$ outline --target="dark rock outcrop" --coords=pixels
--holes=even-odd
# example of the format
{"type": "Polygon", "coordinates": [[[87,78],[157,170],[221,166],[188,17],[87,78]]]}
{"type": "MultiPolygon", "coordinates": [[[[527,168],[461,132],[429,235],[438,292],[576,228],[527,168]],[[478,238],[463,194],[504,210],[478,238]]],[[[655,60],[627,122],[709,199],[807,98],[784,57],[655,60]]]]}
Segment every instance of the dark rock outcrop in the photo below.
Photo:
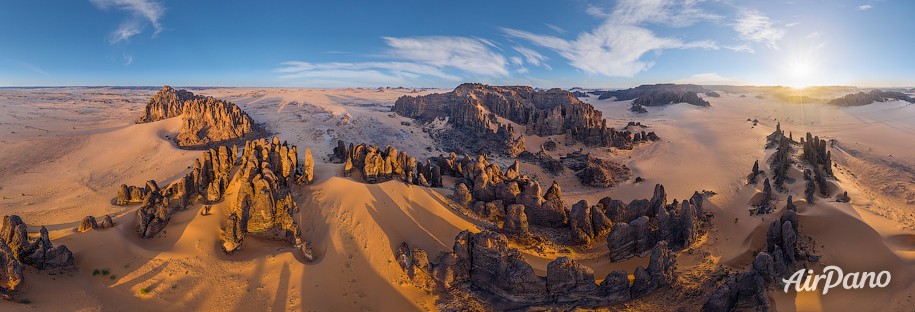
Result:
{"type": "Polygon", "coordinates": [[[622,182],[628,180],[632,174],[630,169],[626,166],[615,162],[595,157],[589,153],[583,154],[580,152],[574,152],[560,158],[564,166],[574,171],[582,184],[593,187],[610,187],[618,185],[622,182]]]}
{"type": "MultiPolygon", "coordinates": [[[[28,240],[27,226],[19,216],[13,215],[4,216],[3,223],[0,227],[0,240],[9,248],[10,252],[7,256],[11,255],[16,261],[53,274],[64,273],[77,270],[72,252],[64,245],[53,246],[48,234],[48,230],[43,226],[39,229],[39,237],[32,242],[28,240]]],[[[9,263],[9,259],[3,259],[6,264],[7,270],[14,269],[16,265],[9,263]]],[[[17,275],[7,271],[8,277],[17,275]]]]}
{"type": "Polygon", "coordinates": [[[616,271],[609,273],[601,284],[596,284],[593,270],[567,257],[560,257],[549,263],[545,277],[537,276],[518,250],[509,247],[505,236],[488,230],[474,234],[464,231],[457,235],[452,251],[442,254],[436,263],[425,261],[425,252],[416,248],[411,249],[405,242],[394,253],[395,259],[416,285],[429,289],[425,279],[413,277],[431,275],[436,284],[446,288],[471,290],[482,295],[479,299],[488,300],[497,310],[509,310],[570,304],[577,307],[604,308],[627,301],[632,297],[646,294],[658,288],[665,287],[673,282],[675,258],[667,248],[666,242],[661,242],[654,247],[647,271],[641,267],[636,270],[637,290],[635,285],[631,288],[626,271],[616,271]]]}
{"type": "Polygon", "coordinates": [[[883,102],[891,100],[900,100],[912,103],[915,103],[915,99],[908,95],[902,92],[877,90],[870,90],[872,91],[848,94],[842,97],[836,98],[829,101],[828,104],[839,106],[858,106],[871,104],[877,102],[883,102]]]}
{"type": "Polygon", "coordinates": [[[644,112],[643,106],[659,106],[677,103],[688,103],[693,105],[706,107],[711,105],[699,96],[699,93],[704,93],[708,96],[717,97],[712,94],[718,94],[697,85],[659,84],[653,85],[642,85],[635,88],[611,91],[600,91],[599,99],[604,99],[615,98],[616,101],[623,101],[632,100],[632,112],[644,112]]]}
{"type": "Polygon", "coordinates": [[[256,126],[251,118],[233,103],[209,97],[202,96],[183,90],[176,90],[166,85],[156,93],[149,101],[146,106],[144,115],[136,122],[141,123],[158,121],[183,115],[182,129],[175,138],[176,143],[181,147],[192,148],[204,148],[252,137],[262,131],[256,126]]]}

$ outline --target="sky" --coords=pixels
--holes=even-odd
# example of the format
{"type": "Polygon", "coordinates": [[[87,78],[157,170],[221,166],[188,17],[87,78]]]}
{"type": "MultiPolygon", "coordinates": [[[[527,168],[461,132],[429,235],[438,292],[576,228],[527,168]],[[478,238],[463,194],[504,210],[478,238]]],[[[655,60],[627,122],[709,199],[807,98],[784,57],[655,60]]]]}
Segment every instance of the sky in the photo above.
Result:
{"type": "Polygon", "coordinates": [[[740,1],[736,0],[504,1],[265,1],[71,0],[4,1],[0,6],[0,86],[144,86],[369,87],[390,86],[451,88],[463,82],[544,87],[624,88],[651,83],[674,83],[807,86],[816,85],[855,85],[865,87],[915,87],[915,41],[909,36],[915,32],[915,1],[845,0],[740,1]]]}

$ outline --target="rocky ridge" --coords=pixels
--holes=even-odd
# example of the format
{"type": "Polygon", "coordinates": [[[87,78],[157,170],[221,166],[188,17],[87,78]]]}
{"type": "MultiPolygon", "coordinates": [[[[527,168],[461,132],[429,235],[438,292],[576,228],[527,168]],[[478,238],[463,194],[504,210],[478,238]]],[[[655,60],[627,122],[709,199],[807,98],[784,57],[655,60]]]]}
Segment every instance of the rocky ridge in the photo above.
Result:
{"type": "Polygon", "coordinates": [[[496,153],[514,156],[525,150],[522,136],[514,130],[512,123],[526,127],[525,134],[538,136],[565,135],[568,143],[578,142],[588,146],[631,148],[632,139],[630,133],[609,128],[601,113],[592,106],[577,99],[572,93],[560,89],[540,90],[523,86],[491,86],[480,84],[466,83],[457,87],[451,92],[418,96],[403,96],[397,100],[392,110],[397,114],[427,123],[437,119],[446,119],[453,128],[441,134],[433,134],[433,138],[440,142],[446,150],[462,153],[468,152],[476,154],[496,153]],[[501,117],[511,122],[502,121],[501,117]]]}
{"type": "Polygon", "coordinates": [[[144,115],[138,119],[137,123],[153,122],[183,115],[182,129],[175,138],[176,145],[187,148],[207,148],[251,138],[263,132],[246,113],[233,103],[215,98],[197,95],[185,90],[176,90],[169,86],[165,86],[156,93],[146,104],[144,115]]]}

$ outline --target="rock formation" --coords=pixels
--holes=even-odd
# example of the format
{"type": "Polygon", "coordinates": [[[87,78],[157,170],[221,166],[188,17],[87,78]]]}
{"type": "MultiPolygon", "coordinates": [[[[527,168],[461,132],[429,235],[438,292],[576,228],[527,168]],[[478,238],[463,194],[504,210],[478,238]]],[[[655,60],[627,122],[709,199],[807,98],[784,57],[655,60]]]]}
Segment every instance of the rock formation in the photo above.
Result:
{"type": "Polygon", "coordinates": [[[561,158],[564,166],[574,171],[582,184],[593,187],[610,187],[615,186],[624,181],[628,180],[631,175],[631,171],[627,166],[607,160],[591,156],[591,153],[583,154],[580,152],[573,152],[561,158]]]}
{"type": "Polygon", "coordinates": [[[631,134],[627,131],[620,132],[608,127],[600,112],[589,104],[580,101],[569,92],[560,89],[536,90],[530,87],[514,86],[489,86],[480,84],[464,83],[451,92],[418,96],[403,96],[397,100],[392,110],[399,115],[426,122],[446,117],[453,129],[439,135],[432,135],[447,150],[480,154],[489,152],[515,156],[524,151],[523,136],[515,132],[512,123],[525,126],[526,134],[539,136],[566,135],[567,144],[577,142],[590,146],[631,148],[631,134]],[[499,121],[498,117],[504,118],[511,122],[499,121]]]}
{"type": "Polygon", "coordinates": [[[604,99],[615,98],[616,101],[624,101],[633,100],[631,110],[634,112],[647,112],[642,106],[659,106],[677,103],[688,103],[693,105],[706,107],[711,105],[699,96],[699,93],[704,93],[709,96],[716,97],[717,94],[698,85],[658,84],[653,85],[642,85],[635,88],[611,91],[600,91],[599,99],[604,99]]]}
{"type": "MultiPolygon", "coordinates": [[[[66,273],[77,270],[72,253],[64,244],[54,247],[48,235],[48,231],[43,225],[39,231],[39,237],[33,241],[29,241],[26,225],[19,216],[9,215],[3,217],[3,223],[0,227],[0,245],[5,246],[9,249],[8,254],[1,246],[0,257],[6,269],[6,279],[0,278],[0,281],[7,281],[7,284],[0,284],[0,289],[6,288],[6,292],[16,288],[11,282],[10,277],[17,279],[21,282],[21,265],[28,265],[40,270],[46,271],[52,274],[66,273]],[[17,266],[12,260],[21,263],[17,266]],[[19,271],[19,274],[10,271],[19,271]]],[[[7,296],[1,294],[4,290],[0,290],[0,296],[7,296]]],[[[0,276],[3,276],[1,271],[0,276]]]]}
{"type": "Polygon", "coordinates": [[[344,176],[350,176],[354,172],[359,172],[366,183],[379,183],[392,180],[396,178],[406,183],[431,187],[442,187],[442,175],[455,175],[460,169],[456,168],[457,156],[453,153],[448,156],[441,155],[427,159],[425,163],[417,161],[414,157],[410,157],[406,152],[399,152],[395,147],[387,146],[382,150],[380,147],[363,144],[350,144],[348,148],[342,141],[338,141],[338,146],[334,149],[334,153],[329,155],[331,160],[337,162],[344,162],[344,176]]]}
{"type": "Polygon", "coordinates": [[[291,187],[297,183],[310,181],[303,171],[299,171],[297,147],[280,141],[275,136],[272,141],[261,139],[247,142],[241,158],[238,172],[234,178],[240,184],[235,205],[229,212],[230,216],[223,228],[223,248],[228,254],[237,250],[242,246],[243,240],[248,234],[287,242],[292,245],[302,246],[300,231],[295,218],[299,210],[293,198],[291,187]]]}
{"type": "Polygon", "coordinates": [[[8,300],[12,300],[14,295],[18,291],[22,284],[24,279],[23,274],[23,270],[21,262],[17,260],[11,249],[7,244],[6,241],[0,240],[0,299],[8,300]]]}
{"type": "Polygon", "coordinates": [[[141,123],[158,121],[183,115],[182,129],[175,138],[176,143],[181,147],[190,148],[204,148],[252,137],[262,131],[256,126],[251,118],[233,103],[209,97],[202,96],[183,90],[176,90],[166,85],[156,93],[149,101],[146,106],[144,115],[136,122],[141,123]]]}
{"type": "Polygon", "coordinates": [[[523,309],[527,307],[547,307],[553,305],[569,304],[580,307],[596,308],[607,307],[624,302],[633,297],[644,295],[658,288],[665,287],[673,282],[675,258],[667,248],[666,242],[660,242],[653,249],[647,270],[639,266],[636,272],[638,282],[631,288],[626,271],[616,271],[609,273],[601,284],[596,284],[593,270],[567,257],[560,257],[549,263],[545,277],[538,276],[519,251],[509,247],[506,236],[490,231],[485,231],[474,234],[464,231],[457,235],[452,251],[442,254],[435,263],[430,263],[421,249],[411,248],[405,242],[395,252],[395,258],[414,283],[424,288],[428,287],[428,276],[432,277],[434,283],[443,287],[470,290],[484,294],[482,299],[491,301],[496,309],[523,309]]]}
{"type": "Polygon", "coordinates": [[[614,222],[607,238],[611,261],[615,262],[642,255],[648,251],[660,241],[670,242],[671,248],[677,250],[688,247],[699,237],[704,229],[699,225],[705,217],[702,208],[703,201],[701,196],[697,191],[690,199],[679,202],[675,199],[671,204],[667,203],[663,186],[656,185],[655,192],[651,200],[642,199],[633,201],[626,205],[619,201],[608,198],[601,199],[599,204],[610,221],[614,222]]]}
{"type": "Polygon", "coordinates": [[[803,262],[811,255],[806,251],[803,255],[799,242],[799,229],[798,216],[789,197],[788,203],[789,207],[779,219],[772,222],[767,231],[765,249],[757,254],[750,267],[745,271],[730,275],[715,290],[703,306],[702,310],[710,312],[744,310],[769,311],[769,303],[766,293],[769,285],[780,283],[783,278],[802,267],[807,267],[803,262]]]}
{"type": "Polygon", "coordinates": [[[93,216],[86,216],[81,222],[79,228],[78,226],[78,231],[81,232],[85,232],[98,228],[99,226],[96,220],[93,216]]]}
{"type": "MultiPolygon", "coordinates": [[[[206,202],[214,202],[221,199],[225,190],[229,183],[229,173],[236,163],[236,147],[229,148],[221,146],[217,149],[212,149],[203,152],[202,156],[196,160],[190,172],[172,183],[164,189],[159,189],[154,181],[147,182],[146,189],[150,189],[145,197],[142,205],[138,210],[138,231],[141,238],[151,238],[160,232],[169,222],[172,214],[179,210],[187,208],[197,197],[206,202]]],[[[121,190],[125,189],[122,185],[121,190]]]]}
{"type": "Polygon", "coordinates": [[[915,99],[902,92],[877,90],[872,90],[866,93],[862,92],[848,94],[842,97],[833,99],[828,102],[828,104],[839,106],[855,106],[866,105],[878,102],[883,102],[891,100],[900,100],[912,103],[915,103],[915,99]]]}

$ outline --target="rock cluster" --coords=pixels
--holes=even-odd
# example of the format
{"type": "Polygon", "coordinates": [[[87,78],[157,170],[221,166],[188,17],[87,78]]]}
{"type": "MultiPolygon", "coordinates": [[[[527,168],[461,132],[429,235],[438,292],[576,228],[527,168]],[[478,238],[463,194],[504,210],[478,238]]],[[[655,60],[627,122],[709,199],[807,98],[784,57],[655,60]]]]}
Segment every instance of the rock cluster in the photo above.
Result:
{"type": "Polygon", "coordinates": [[[774,147],[777,149],[773,155],[770,165],[770,170],[773,175],[773,180],[775,188],[780,191],[784,189],[785,182],[791,182],[788,173],[788,169],[791,163],[789,156],[792,152],[792,145],[793,141],[789,136],[785,136],[778,123],[774,132],[767,137],[767,148],[774,147]]]}
{"type": "Polygon", "coordinates": [[[226,143],[232,141],[238,141],[253,136],[260,131],[249,116],[233,103],[209,97],[197,95],[185,90],[176,90],[166,85],[156,93],[149,101],[146,106],[144,115],[136,122],[141,123],[158,121],[183,115],[182,129],[174,139],[179,146],[189,148],[204,148],[226,143]]]}
{"type": "MultiPolygon", "coordinates": [[[[223,228],[223,248],[228,254],[241,248],[244,239],[248,234],[287,242],[296,246],[308,246],[301,239],[300,231],[295,218],[299,210],[293,196],[291,187],[298,183],[307,183],[313,176],[313,166],[298,166],[298,148],[285,142],[281,143],[275,136],[272,141],[261,139],[247,142],[242,155],[238,172],[233,179],[239,183],[236,204],[230,210],[229,217],[223,228]]],[[[311,153],[306,152],[306,164],[311,153]]]]}
{"type": "MultiPolygon", "coordinates": [[[[195,160],[192,170],[183,177],[173,182],[166,188],[160,189],[154,181],[148,181],[145,189],[148,189],[142,205],[138,210],[138,230],[140,237],[145,238],[155,237],[169,222],[172,214],[179,210],[187,207],[197,199],[206,202],[214,202],[221,199],[225,190],[229,183],[229,173],[236,163],[236,147],[228,148],[224,145],[218,148],[204,151],[201,157],[195,160]]],[[[125,187],[122,185],[118,200],[121,201],[121,194],[125,187]]]]}
{"type": "Polygon", "coordinates": [[[768,285],[780,283],[782,278],[800,267],[807,257],[801,254],[798,242],[800,235],[798,231],[798,215],[789,195],[788,208],[780,218],[771,223],[766,236],[766,246],[764,251],[758,253],[751,266],[747,271],[729,275],[722,284],[718,286],[703,306],[702,311],[714,312],[735,311],[739,306],[745,310],[769,311],[769,303],[766,293],[768,285]]]}
{"type": "Polygon", "coordinates": [[[716,97],[717,94],[698,85],[658,84],[654,85],[642,85],[635,88],[611,91],[600,91],[599,99],[604,99],[615,98],[616,101],[624,101],[633,100],[631,110],[634,112],[647,112],[643,106],[659,106],[677,103],[688,103],[693,105],[706,107],[711,105],[697,94],[704,93],[709,96],[716,97]]]}
{"type": "Polygon", "coordinates": [[[148,181],[144,187],[133,186],[129,186],[123,183],[119,188],[116,200],[116,205],[126,205],[134,203],[142,203],[153,189],[158,189],[158,186],[155,185],[155,181],[148,181]]]}
{"type": "Polygon", "coordinates": [[[442,177],[446,175],[454,176],[460,172],[457,156],[454,152],[447,156],[442,155],[427,159],[423,164],[403,151],[398,152],[395,147],[386,146],[383,151],[380,147],[363,144],[355,144],[350,143],[348,148],[341,139],[330,158],[333,162],[344,163],[344,176],[351,176],[354,171],[359,172],[366,183],[378,183],[392,180],[396,178],[408,184],[422,185],[428,187],[442,187],[442,177]]]}
{"type": "Polygon", "coordinates": [[[702,195],[697,192],[690,198],[679,202],[675,200],[668,205],[665,189],[659,183],[655,188],[652,200],[640,199],[631,201],[627,206],[620,201],[606,197],[600,201],[608,218],[615,223],[607,238],[611,261],[615,262],[642,255],[651,249],[657,242],[664,241],[669,242],[672,249],[678,250],[689,247],[700,235],[702,230],[699,223],[706,215],[702,209],[704,200],[702,195]]]}
{"type": "Polygon", "coordinates": [[[64,245],[53,246],[48,235],[48,231],[43,225],[39,231],[39,235],[34,241],[30,241],[27,230],[28,226],[18,215],[8,215],[3,217],[3,222],[0,226],[0,298],[8,300],[12,299],[16,291],[20,289],[24,278],[22,270],[24,265],[28,265],[40,270],[46,271],[52,274],[57,274],[71,272],[77,269],[72,252],[64,245]]]}
{"type": "Polygon", "coordinates": [[[666,242],[659,243],[653,249],[647,270],[641,267],[636,270],[636,280],[631,286],[626,271],[615,271],[608,274],[601,284],[596,284],[593,270],[567,257],[558,258],[548,264],[545,277],[536,275],[530,264],[526,263],[520,251],[508,247],[508,239],[503,235],[488,230],[474,234],[466,230],[457,235],[452,251],[442,254],[435,263],[430,263],[423,252],[416,248],[411,249],[405,242],[395,253],[397,260],[416,284],[428,283],[427,276],[431,276],[434,283],[445,288],[457,287],[483,293],[486,300],[491,300],[498,309],[522,309],[526,307],[570,304],[581,307],[606,307],[627,301],[631,298],[642,296],[658,288],[671,284],[674,276],[675,257],[667,248],[666,242]]]}
{"type": "Polygon", "coordinates": [[[663,186],[657,185],[652,199],[634,200],[627,205],[619,201],[606,197],[593,206],[582,200],[567,209],[562,197],[561,186],[555,182],[544,193],[539,183],[520,173],[517,161],[503,172],[497,165],[490,164],[485,157],[479,156],[475,162],[464,162],[463,175],[458,177],[452,198],[460,204],[467,206],[478,215],[501,225],[502,231],[511,235],[527,236],[528,226],[534,226],[567,229],[568,244],[590,244],[597,238],[607,235],[612,260],[617,261],[648,252],[658,241],[669,241],[674,248],[683,248],[691,244],[699,235],[699,219],[705,215],[702,209],[703,195],[696,192],[690,199],[668,205],[663,186]]]}
{"type": "Polygon", "coordinates": [[[489,152],[515,156],[524,151],[523,136],[513,131],[512,123],[525,126],[526,134],[539,136],[566,135],[567,144],[578,142],[588,146],[631,148],[631,133],[608,128],[602,114],[591,105],[578,100],[572,93],[559,89],[542,90],[521,86],[491,86],[480,84],[466,83],[457,87],[451,92],[418,96],[403,96],[396,101],[393,111],[400,115],[426,122],[445,117],[455,129],[440,137],[433,136],[446,144],[440,144],[448,149],[481,154],[489,152]],[[490,148],[485,142],[497,142],[497,148],[490,148]],[[500,116],[510,122],[499,121],[500,116]]]}
{"type": "Polygon", "coordinates": [[[593,187],[610,187],[615,186],[631,177],[631,170],[625,165],[592,156],[590,153],[581,153],[580,151],[567,154],[566,156],[560,158],[564,166],[574,171],[582,184],[593,187]]]}
{"type": "Polygon", "coordinates": [[[81,221],[80,225],[77,230],[80,232],[85,232],[96,229],[105,229],[113,227],[114,223],[112,219],[109,215],[106,215],[101,222],[98,222],[95,217],[91,216],[87,216],[81,221]]]}

